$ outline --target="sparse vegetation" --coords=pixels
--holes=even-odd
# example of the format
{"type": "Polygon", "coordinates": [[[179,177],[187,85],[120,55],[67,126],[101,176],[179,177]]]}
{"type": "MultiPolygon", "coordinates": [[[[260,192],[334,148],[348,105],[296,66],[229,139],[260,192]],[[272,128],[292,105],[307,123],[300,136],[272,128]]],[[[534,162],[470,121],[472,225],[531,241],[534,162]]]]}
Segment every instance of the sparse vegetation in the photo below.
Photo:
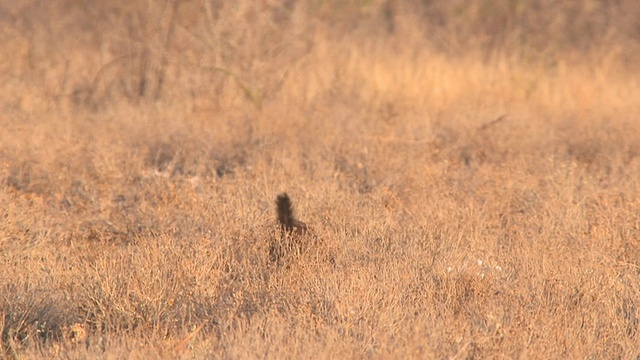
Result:
{"type": "Polygon", "coordinates": [[[0,89],[0,358],[592,358],[640,358],[640,151],[639,4],[635,1],[356,1],[269,0],[265,1],[0,1],[0,89]],[[311,227],[319,242],[278,267],[269,258],[270,242],[279,232],[273,200],[284,190],[294,199],[295,213],[311,227]]]}

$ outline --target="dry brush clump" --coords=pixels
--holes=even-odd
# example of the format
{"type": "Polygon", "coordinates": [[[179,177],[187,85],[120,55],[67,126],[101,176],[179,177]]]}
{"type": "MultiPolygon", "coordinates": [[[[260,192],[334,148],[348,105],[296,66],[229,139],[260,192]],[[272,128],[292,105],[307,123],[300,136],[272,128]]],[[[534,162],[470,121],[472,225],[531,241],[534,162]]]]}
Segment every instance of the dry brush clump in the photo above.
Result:
{"type": "Polygon", "coordinates": [[[8,46],[0,77],[5,96],[0,105],[0,358],[190,357],[295,358],[427,357],[575,357],[632,358],[638,356],[640,236],[640,164],[637,120],[640,93],[631,57],[638,55],[632,23],[638,8],[633,2],[567,4],[486,2],[461,7],[452,2],[385,1],[141,2],[97,4],[68,0],[56,2],[0,2],[0,36],[8,46]],[[285,189],[292,202],[276,197],[285,189]]]}

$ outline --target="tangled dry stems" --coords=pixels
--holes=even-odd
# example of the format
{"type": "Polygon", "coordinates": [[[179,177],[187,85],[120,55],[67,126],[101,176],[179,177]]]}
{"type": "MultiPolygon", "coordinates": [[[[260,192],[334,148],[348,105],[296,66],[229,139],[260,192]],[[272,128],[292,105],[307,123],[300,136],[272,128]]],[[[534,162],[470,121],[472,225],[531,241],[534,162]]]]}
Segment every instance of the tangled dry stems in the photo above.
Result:
{"type": "Polygon", "coordinates": [[[638,357],[640,164],[637,67],[637,43],[627,30],[636,24],[636,2],[524,3],[524,8],[503,6],[504,2],[480,2],[458,10],[453,2],[325,2],[337,6],[315,7],[314,2],[264,2],[264,10],[250,2],[175,2],[176,7],[154,2],[4,2],[0,6],[12,16],[0,17],[3,44],[0,155],[0,358],[194,357],[199,358],[360,358],[364,357],[423,358],[565,357],[628,358],[638,357]],[[295,201],[297,215],[313,226],[312,246],[286,253],[277,248],[297,248],[303,228],[293,216],[275,226],[273,195],[285,188],[295,201]],[[495,29],[501,19],[512,27],[495,29]]]}

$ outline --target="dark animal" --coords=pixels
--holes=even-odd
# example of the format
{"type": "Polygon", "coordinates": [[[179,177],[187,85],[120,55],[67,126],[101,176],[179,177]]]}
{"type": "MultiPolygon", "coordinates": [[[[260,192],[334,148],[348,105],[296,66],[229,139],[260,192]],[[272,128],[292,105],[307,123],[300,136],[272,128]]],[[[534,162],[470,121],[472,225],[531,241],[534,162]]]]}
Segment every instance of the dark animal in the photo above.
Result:
{"type": "Polygon", "coordinates": [[[305,223],[295,219],[293,212],[291,201],[289,197],[286,193],[283,193],[278,196],[276,200],[277,210],[277,215],[280,228],[285,233],[300,235],[302,235],[308,231],[308,227],[305,223]]]}
{"type": "Polygon", "coordinates": [[[272,241],[269,250],[270,261],[274,262],[281,263],[284,257],[292,254],[297,255],[301,254],[306,246],[307,238],[310,233],[310,229],[307,224],[295,218],[291,201],[289,197],[286,193],[281,193],[276,200],[276,207],[279,232],[272,241]]]}

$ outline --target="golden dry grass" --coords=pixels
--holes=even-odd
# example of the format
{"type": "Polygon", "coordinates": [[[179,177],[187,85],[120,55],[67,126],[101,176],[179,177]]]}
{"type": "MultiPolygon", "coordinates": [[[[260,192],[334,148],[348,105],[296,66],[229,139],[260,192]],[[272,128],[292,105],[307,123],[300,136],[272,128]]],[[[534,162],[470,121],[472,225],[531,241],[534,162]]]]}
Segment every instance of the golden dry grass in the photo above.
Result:
{"type": "Polygon", "coordinates": [[[637,67],[639,6],[633,1],[516,2],[491,1],[462,6],[444,1],[262,1],[92,2],[63,0],[50,2],[0,1],[0,38],[2,42],[0,129],[0,358],[639,358],[640,278],[640,80],[637,67]],[[273,200],[283,190],[291,195],[297,216],[313,227],[318,243],[279,267],[268,260],[269,241],[278,234],[273,200]]]}

